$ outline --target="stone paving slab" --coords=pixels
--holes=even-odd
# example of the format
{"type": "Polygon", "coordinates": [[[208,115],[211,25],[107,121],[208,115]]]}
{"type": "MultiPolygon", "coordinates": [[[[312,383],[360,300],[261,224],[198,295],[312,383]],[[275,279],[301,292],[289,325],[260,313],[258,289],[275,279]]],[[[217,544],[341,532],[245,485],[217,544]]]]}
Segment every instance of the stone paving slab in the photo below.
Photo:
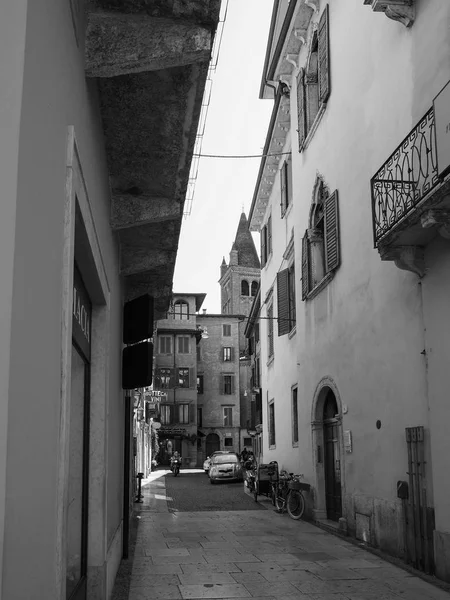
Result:
{"type": "Polygon", "coordinates": [[[144,487],[144,506],[140,514],[133,558],[125,565],[129,574],[128,585],[124,585],[122,579],[115,589],[112,600],[197,600],[206,599],[229,600],[243,598],[261,600],[450,600],[450,594],[354,544],[303,521],[293,521],[286,515],[278,515],[269,508],[262,510],[170,512],[167,507],[167,495],[163,480],[158,480],[152,496],[152,484],[144,487]]]}

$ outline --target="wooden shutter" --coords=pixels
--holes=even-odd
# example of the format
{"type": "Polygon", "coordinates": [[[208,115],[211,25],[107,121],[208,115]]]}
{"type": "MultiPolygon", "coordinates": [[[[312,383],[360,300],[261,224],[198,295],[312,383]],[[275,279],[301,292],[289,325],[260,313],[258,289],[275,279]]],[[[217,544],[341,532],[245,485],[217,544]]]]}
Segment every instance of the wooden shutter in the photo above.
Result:
{"type": "Polygon", "coordinates": [[[304,236],[302,240],[302,300],[305,300],[309,291],[309,255],[309,246],[308,233],[306,229],[304,236]]]}
{"type": "Polygon", "coordinates": [[[326,103],[330,94],[331,85],[330,84],[330,70],[329,47],[329,5],[327,4],[320,18],[318,29],[318,55],[319,87],[319,103],[326,103]]]}
{"type": "Polygon", "coordinates": [[[297,102],[298,124],[299,148],[300,153],[302,151],[304,142],[306,137],[306,107],[305,94],[304,73],[304,69],[300,69],[298,77],[297,92],[297,102]]]}
{"type": "Polygon", "coordinates": [[[230,390],[231,394],[234,394],[234,375],[230,375],[230,390]]]}
{"type": "Polygon", "coordinates": [[[338,196],[338,193],[336,189],[324,202],[324,233],[325,255],[325,269],[327,273],[338,267],[340,263],[339,232],[338,196]]]}
{"type": "Polygon", "coordinates": [[[234,361],[234,349],[232,346],[230,349],[230,361],[234,361]]]}
{"type": "Polygon", "coordinates": [[[287,176],[286,161],[282,167],[280,171],[281,185],[281,199],[280,203],[281,209],[281,217],[283,217],[286,211],[287,207],[287,176]]]}
{"type": "Polygon", "coordinates": [[[268,257],[272,252],[272,223],[271,214],[268,218],[267,225],[267,233],[266,237],[267,249],[266,253],[268,257]]]}
{"type": "Polygon", "coordinates": [[[219,393],[222,395],[224,395],[225,389],[225,379],[223,374],[220,375],[219,389],[219,393]]]}
{"type": "Polygon", "coordinates": [[[193,402],[188,405],[189,407],[189,421],[191,424],[195,424],[196,422],[196,406],[194,402],[193,402]]]}
{"type": "Polygon", "coordinates": [[[286,269],[277,273],[277,293],[278,315],[278,337],[289,333],[289,298],[288,269],[286,269]]]}
{"type": "Polygon", "coordinates": [[[260,238],[261,245],[261,267],[264,267],[266,263],[266,236],[267,230],[266,226],[264,226],[261,231],[261,240],[260,238]]]}

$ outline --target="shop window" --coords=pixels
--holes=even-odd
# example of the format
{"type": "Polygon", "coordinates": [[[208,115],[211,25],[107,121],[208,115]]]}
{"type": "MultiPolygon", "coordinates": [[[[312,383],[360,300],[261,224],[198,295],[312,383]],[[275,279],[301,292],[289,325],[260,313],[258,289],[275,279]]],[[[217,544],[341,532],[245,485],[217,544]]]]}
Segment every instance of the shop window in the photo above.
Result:
{"type": "Polygon", "coordinates": [[[190,350],[190,337],[188,336],[177,336],[178,346],[178,353],[181,354],[189,354],[190,350]]]}
{"type": "Polygon", "coordinates": [[[174,318],[177,320],[188,320],[189,318],[189,306],[187,302],[183,301],[177,301],[174,305],[174,318]]]}
{"type": "Polygon", "coordinates": [[[223,407],[223,426],[226,427],[232,427],[233,425],[232,412],[232,407],[223,407]]]}
{"type": "Polygon", "coordinates": [[[159,353],[162,354],[171,354],[172,352],[172,337],[170,336],[159,336],[159,353]]]}

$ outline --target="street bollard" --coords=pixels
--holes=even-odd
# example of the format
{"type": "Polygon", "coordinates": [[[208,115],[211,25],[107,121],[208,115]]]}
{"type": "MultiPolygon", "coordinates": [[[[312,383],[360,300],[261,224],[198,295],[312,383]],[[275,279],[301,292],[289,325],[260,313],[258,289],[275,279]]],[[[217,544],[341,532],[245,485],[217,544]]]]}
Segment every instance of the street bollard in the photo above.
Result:
{"type": "Polygon", "coordinates": [[[140,471],[137,475],[138,483],[138,489],[135,501],[135,503],[143,503],[143,499],[142,501],[143,496],[141,493],[141,483],[144,476],[145,475],[141,472],[140,471]]]}

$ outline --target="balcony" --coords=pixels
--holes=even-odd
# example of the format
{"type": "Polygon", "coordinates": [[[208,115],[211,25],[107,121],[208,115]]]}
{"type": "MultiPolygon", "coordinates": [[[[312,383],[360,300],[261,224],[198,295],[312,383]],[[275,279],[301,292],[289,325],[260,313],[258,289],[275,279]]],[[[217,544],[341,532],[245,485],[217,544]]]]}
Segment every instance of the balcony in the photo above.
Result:
{"type": "Polygon", "coordinates": [[[450,226],[447,225],[450,212],[450,183],[448,179],[441,179],[438,174],[435,122],[434,109],[431,108],[394,151],[373,177],[371,181],[372,209],[374,243],[383,260],[394,260],[399,268],[413,271],[420,276],[424,275],[423,253],[425,248],[438,233],[446,237],[450,237],[450,226]]]}

